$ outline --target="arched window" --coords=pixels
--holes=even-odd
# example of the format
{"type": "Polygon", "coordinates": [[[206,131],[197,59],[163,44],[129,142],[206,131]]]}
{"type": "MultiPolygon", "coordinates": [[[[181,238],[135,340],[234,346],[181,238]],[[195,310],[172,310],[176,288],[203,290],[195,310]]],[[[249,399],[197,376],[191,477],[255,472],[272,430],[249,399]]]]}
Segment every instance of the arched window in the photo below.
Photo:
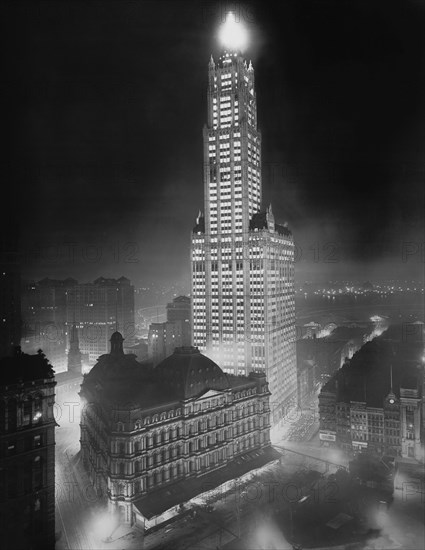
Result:
{"type": "Polygon", "coordinates": [[[157,414],[153,416],[152,422],[154,423],[158,422],[158,414],[157,414]]]}
{"type": "Polygon", "coordinates": [[[166,420],[166,414],[164,411],[163,413],[161,413],[160,418],[161,422],[163,420],[166,420]]]}
{"type": "Polygon", "coordinates": [[[150,418],[149,416],[144,419],[144,423],[145,425],[149,425],[150,423],[150,418]]]}
{"type": "Polygon", "coordinates": [[[142,422],[139,418],[137,421],[136,419],[135,425],[135,429],[137,430],[141,429],[142,425],[142,422]]]}

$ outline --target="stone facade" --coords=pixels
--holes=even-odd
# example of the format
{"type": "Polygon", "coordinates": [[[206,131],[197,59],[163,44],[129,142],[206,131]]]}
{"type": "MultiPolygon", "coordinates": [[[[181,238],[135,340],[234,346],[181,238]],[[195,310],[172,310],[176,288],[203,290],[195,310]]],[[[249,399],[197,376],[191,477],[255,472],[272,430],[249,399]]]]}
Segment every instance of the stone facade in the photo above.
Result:
{"type": "Polygon", "coordinates": [[[193,347],[178,349],[162,363],[155,368],[139,365],[132,356],[115,355],[124,374],[127,366],[126,382],[114,381],[123,391],[120,395],[108,389],[109,368],[113,368],[114,354],[110,355],[107,368],[99,369],[95,366],[91,373],[85,376],[81,391],[84,406],[81,424],[81,439],[82,457],[94,485],[107,498],[110,511],[119,510],[123,521],[133,524],[138,513],[137,504],[144,497],[181,481],[200,478],[212,472],[226,468],[237,457],[270,446],[269,430],[270,424],[269,389],[263,373],[251,373],[249,377],[234,377],[225,375],[218,366],[193,347]],[[137,384],[140,390],[129,393],[129,387],[137,384]]]}
{"type": "Polygon", "coordinates": [[[55,428],[56,424],[53,414],[55,395],[55,382],[52,368],[42,354],[30,356],[19,352],[13,357],[0,360],[1,382],[0,421],[0,521],[0,532],[3,549],[54,549],[55,545],[55,428]]]}

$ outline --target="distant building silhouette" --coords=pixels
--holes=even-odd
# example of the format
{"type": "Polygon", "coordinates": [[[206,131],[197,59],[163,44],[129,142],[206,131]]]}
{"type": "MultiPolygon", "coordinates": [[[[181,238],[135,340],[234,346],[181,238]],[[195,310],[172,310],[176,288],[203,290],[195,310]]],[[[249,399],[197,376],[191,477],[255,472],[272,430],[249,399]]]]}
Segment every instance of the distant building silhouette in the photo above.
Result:
{"type": "Polygon", "coordinates": [[[21,337],[21,298],[21,287],[19,271],[8,266],[0,267],[0,357],[8,355],[12,355],[15,348],[20,345],[21,337]]]}
{"type": "Polygon", "coordinates": [[[67,344],[67,293],[79,283],[73,277],[61,280],[45,278],[37,282],[24,282],[22,286],[22,308],[23,330],[21,346],[25,353],[34,353],[41,348],[57,372],[65,371],[67,367],[67,358],[66,354],[67,344]]]}
{"type": "Polygon", "coordinates": [[[191,305],[190,298],[185,296],[179,296],[170,303],[167,304],[167,321],[160,323],[150,323],[148,335],[148,354],[154,365],[157,364],[174,352],[175,348],[185,346],[191,346],[191,327],[190,323],[191,311],[191,305]]]}
{"type": "Polygon", "coordinates": [[[53,369],[41,351],[35,355],[24,354],[18,349],[13,356],[0,359],[0,432],[2,448],[0,454],[0,539],[2,550],[22,549],[36,550],[45,548],[55,550],[55,421],[53,414],[53,408],[56,384],[53,369]]]}
{"type": "Polygon", "coordinates": [[[75,324],[78,333],[79,349],[90,365],[94,364],[99,356],[108,352],[110,335],[115,331],[117,326],[122,330],[126,338],[126,346],[131,347],[134,343],[135,330],[134,317],[134,287],[126,277],[115,279],[100,277],[91,283],[79,283],[74,279],[56,280],[47,278],[35,283],[24,284],[22,311],[26,332],[21,344],[25,351],[32,352],[41,347],[57,370],[64,371],[67,367],[67,359],[66,350],[70,350],[72,331],[75,324]]]}
{"type": "Polygon", "coordinates": [[[154,365],[156,365],[173,353],[176,347],[180,347],[182,344],[182,327],[180,322],[174,322],[166,321],[162,323],[150,323],[148,335],[148,354],[154,365]]]}
{"type": "Polygon", "coordinates": [[[167,321],[180,324],[181,328],[181,346],[190,346],[192,342],[191,325],[191,299],[187,296],[179,296],[174,298],[172,302],[167,304],[167,321]]]}

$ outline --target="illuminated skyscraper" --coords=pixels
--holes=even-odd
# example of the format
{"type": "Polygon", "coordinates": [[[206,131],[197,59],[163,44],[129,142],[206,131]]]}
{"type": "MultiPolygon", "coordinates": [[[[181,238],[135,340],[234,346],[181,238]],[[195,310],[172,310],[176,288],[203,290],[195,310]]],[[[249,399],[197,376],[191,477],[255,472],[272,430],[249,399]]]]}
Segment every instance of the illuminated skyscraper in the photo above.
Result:
{"type": "Polygon", "coordinates": [[[211,56],[208,69],[208,121],[204,129],[204,215],[199,213],[192,237],[192,289],[193,343],[204,353],[216,361],[225,372],[244,375],[253,370],[265,371],[272,394],[273,422],[277,421],[296,400],[297,389],[296,366],[294,282],[294,244],[292,235],[287,226],[275,223],[271,206],[261,212],[261,135],[257,127],[257,114],[254,71],[251,62],[247,63],[238,51],[227,48],[216,64],[211,56]]]}

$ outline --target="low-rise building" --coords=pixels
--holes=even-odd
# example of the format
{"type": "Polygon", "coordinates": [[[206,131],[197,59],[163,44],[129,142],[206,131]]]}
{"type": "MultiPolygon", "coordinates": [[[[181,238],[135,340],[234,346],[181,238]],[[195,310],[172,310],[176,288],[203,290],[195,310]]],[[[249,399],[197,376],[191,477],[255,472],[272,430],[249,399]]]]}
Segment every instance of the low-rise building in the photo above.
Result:
{"type": "Polygon", "coordinates": [[[402,327],[391,327],[386,332],[363,346],[350,361],[343,365],[323,387],[319,395],[320,439],[324,445],[334,444],[349,452],[371,450],[377,453],[423,461],[423,416],[422,412],[424,396],[422,392],[424,374],[422,333],[416,340],[404,341],[402,327]]]}
{"type": "Polygon", "coordinates": [[[252,372],[248,377],[227,375],[213,361],[201,354],[197,348],[185,347],[176,349],[172,355],[155,367],[140,364],[133,355],[123,353],[122,336],[116,332],[111,339],[111,353],[101,356],[98,362],[84,378],[81,388],[83,411],[81,422],[81,449],[83,462],[98,493],[106,496],[110,512],[119,511],[122,521],[147,529],[178,513],[181,505],[195,497],[276,459],[278,455],[270,446],[270,394],[265,374],[252,372]]]}

